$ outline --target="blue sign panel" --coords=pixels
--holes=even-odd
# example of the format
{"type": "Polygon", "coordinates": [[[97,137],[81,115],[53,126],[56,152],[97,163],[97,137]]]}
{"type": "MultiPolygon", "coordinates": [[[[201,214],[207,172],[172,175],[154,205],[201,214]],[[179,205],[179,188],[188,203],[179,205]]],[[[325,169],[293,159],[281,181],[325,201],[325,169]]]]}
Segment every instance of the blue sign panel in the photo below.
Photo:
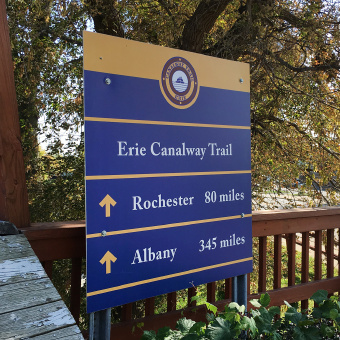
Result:
{"type": "Polygon", "coordinates": [[[252,272],[251,194],[249,90],[249,71],[247,65],[87,32],[84,32],[85,129],[87,257],[87,312],[92,312],[212,281],[252,272]]]}

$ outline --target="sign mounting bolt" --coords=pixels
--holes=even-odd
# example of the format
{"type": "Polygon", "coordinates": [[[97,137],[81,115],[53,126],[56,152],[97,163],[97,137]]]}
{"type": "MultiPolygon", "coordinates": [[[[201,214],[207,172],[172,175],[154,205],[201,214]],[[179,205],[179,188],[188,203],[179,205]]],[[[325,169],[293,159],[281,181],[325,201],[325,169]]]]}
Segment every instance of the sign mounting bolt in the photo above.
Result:
{"type": "Polygon", "coordinates": [[[106,229],[105,231],[104,229],[101,233],[101,234],[103,237],[107,235],[106,229]]]}
{"type": "Polygon", "coordinates": [[[105,78],[105,83],[106,85],[110,85],[111,83],[111,79],[109,78],[105,78]]]}
{"type": "Polygon", "coordinates": [[[244,218],[245,216],[245,214],[243,212],[241,215],[241,218],[244,218]]]}
{"type": "Polygon", "coordinates": [[[243,78],[240,78],[239,81],[241,84],[244,82],[243,78]]]}

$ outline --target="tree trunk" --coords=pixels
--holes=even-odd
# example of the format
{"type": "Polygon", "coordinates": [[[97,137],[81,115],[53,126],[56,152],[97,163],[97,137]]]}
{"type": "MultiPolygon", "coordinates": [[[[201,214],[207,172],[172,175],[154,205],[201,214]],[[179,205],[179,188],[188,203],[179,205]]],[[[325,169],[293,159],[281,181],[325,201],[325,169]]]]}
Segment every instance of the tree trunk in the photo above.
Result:
{"type": "Polygon", "coordinates": [[[230,2],[233,2],[230,0],[202,0],[194,13],[185,25],[182,36],[182,44],[181,48],[188,51],[200,53],[202,51],[205,35],[209,33],[216,21],[219,16],[230,2]]]}

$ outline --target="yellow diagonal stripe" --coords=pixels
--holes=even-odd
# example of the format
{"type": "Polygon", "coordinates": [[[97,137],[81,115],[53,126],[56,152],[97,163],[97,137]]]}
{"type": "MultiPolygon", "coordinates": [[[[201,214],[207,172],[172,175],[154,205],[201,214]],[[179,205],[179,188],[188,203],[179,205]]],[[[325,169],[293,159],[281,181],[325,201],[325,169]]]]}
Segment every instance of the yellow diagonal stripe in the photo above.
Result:
{"type": "Polygon", "coordinates": [[[217,124],[192,123],[184,122],[159,121],[144,120],[122,119],[111,118],[93,117],[85,117],[85,121],[103,122],[118,123],[135,124],[156,125],[177,126],[198,127],[213,128],[236,129],[241,129],[250,130],[250,126],[225,125],[217,124]]]}
{"type": "Polygon", "coordinates": [[[194,269],[177,273],[167,275],[149,279],[130,283],[122,285],[101,290],[99,290],[87,293],[87,297],[93,296],[106,293],[137,286],[158,281],[164,280],[177,277],[208,270],[222,267],[234,264],[250,261],[254,258],[250,257],[249,257],[247,258],[232,261],[218,264],[199,268],[194,269]]]}
{"type": "MultiPolygon", "coordinates": [[[[147,227],[141,228],[127,229],[108,232],[106,233],[106,237],[109,236],[124,234],[139,232],[156,230],[163,229],[179,227],[205,223],[215,222],[235,219],[242,218],[250,217],[253,215],[251,214],[244,214],[246,215],[242,215],[228,216],[215,218],[199,220],[190,221],[175,223],[147,227]]],[[[93,234],[89,234],[85,237],[89,239],[92,238],[102,237],[102,233],[95,233],[93,234]]]]}
{"type": "Polygon", "coordinates": [[[242,170],[240,171],[225,171],[203,172],[195,172],[173,173],[166,173],[144,174],[135,174],[113,175],[102,175],[90,176],[86,176],[86,180],[94,180],[117,179],[124,179],[141,178],[145,178],[168,177],[174,177],[195,176],[218,175],[244,174],[250,174],[252,170],[242,170]]]}

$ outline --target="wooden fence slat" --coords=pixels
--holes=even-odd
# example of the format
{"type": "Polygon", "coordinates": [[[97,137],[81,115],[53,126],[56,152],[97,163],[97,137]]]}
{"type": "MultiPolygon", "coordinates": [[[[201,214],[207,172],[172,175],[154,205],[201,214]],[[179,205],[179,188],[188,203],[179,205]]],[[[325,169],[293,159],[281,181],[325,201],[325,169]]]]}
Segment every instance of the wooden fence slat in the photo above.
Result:
{"type": "Polygon", "coordinates": [[[288,257],[288,286],[294,286],[295,284],[295,278],[296,258],[296,234],[288,234],[286,238],[287,243],[288,257]]]}
{"type": "MultiPolygon", "coordinates": [[[[301,282],[305,283],[309,281],[309,232],[306,232],[302,233],[302,263],[301,282]]],[[[301,303],[301,309],[303,310],[308,309],[308,299],[306,300],[302,300],[301,303]]]]}
{"type": "Polygon", "coordinates": [[[132,308],[133,304],[131,303],[129,303],[122,306],[121,317],[121,321],[123,322],[127,321],[131,321],[132,319],[132,308]]]}
{"type": "Polygon", "coordinates": [[[232,295],[232,279],[230,278],[226,279],[225,280],[225,299],[231,299],[232,295]]]}
{"type": "Polygon", "coordinates": [[[267,237],[265,236],[259,238],[259,274],[258,291],[261,292],[265,292],[266,290],[266,280],[267,272],[266,265],[267,245],[267,237]]]}
{"type": "Polygon", "coordinates": [[[314,280],[321,280],[322,274],[322,231],[320,230],[316,231],[315,232],[315,249],[314,268],[314,280]]]}
{"type": "Polygon", "coordinates": [[[309,278],[309,246],[310,248],[309,241],[309,234],[308,232],[304,232],[303,234],[302,232],[302,265],[301,282],[304,283],[308,282],[309,278]]]}
{"type": "Polygon", "coordinates": [[[145,316],[149,316],[154,315],[155,309],[155,297],[153,297],[145,300],[145,316]]]}
{"type": "Polygon", "coordinates": [[[216,300],[216,282],[209,282],[211,283],[207,283],[207,302],[212,303],[214,303],[216,300]]]}
{"type": "Polygon", "coordinates": [[[177,293],[176,292],[172,292],[167,294],[167,312],[170,312],[176,310],[176,297],[177,293]]]}
{"type": "Polygon", "coordinates": [[[188,307],[192,307],[197,305],[196,300],[191,301],[192,297],[196,296],[196,291],[195,287],[191,287],[189,288],[188,289],[188,307]]]}
{"type": "Polygon", "coordinates": [[[334,229],[328,229],[327,232],[327,245],[326,249],[327,257],[327,278],[330,278],[334,276],[334,229]]]}
{"type": "Polygon", "coordinates": [[[281,288],[282,268],[282,235],[275,235],[274,238],[274,281],[273,283],[274,287],[272,288],[276,289],[281,288]]]}

